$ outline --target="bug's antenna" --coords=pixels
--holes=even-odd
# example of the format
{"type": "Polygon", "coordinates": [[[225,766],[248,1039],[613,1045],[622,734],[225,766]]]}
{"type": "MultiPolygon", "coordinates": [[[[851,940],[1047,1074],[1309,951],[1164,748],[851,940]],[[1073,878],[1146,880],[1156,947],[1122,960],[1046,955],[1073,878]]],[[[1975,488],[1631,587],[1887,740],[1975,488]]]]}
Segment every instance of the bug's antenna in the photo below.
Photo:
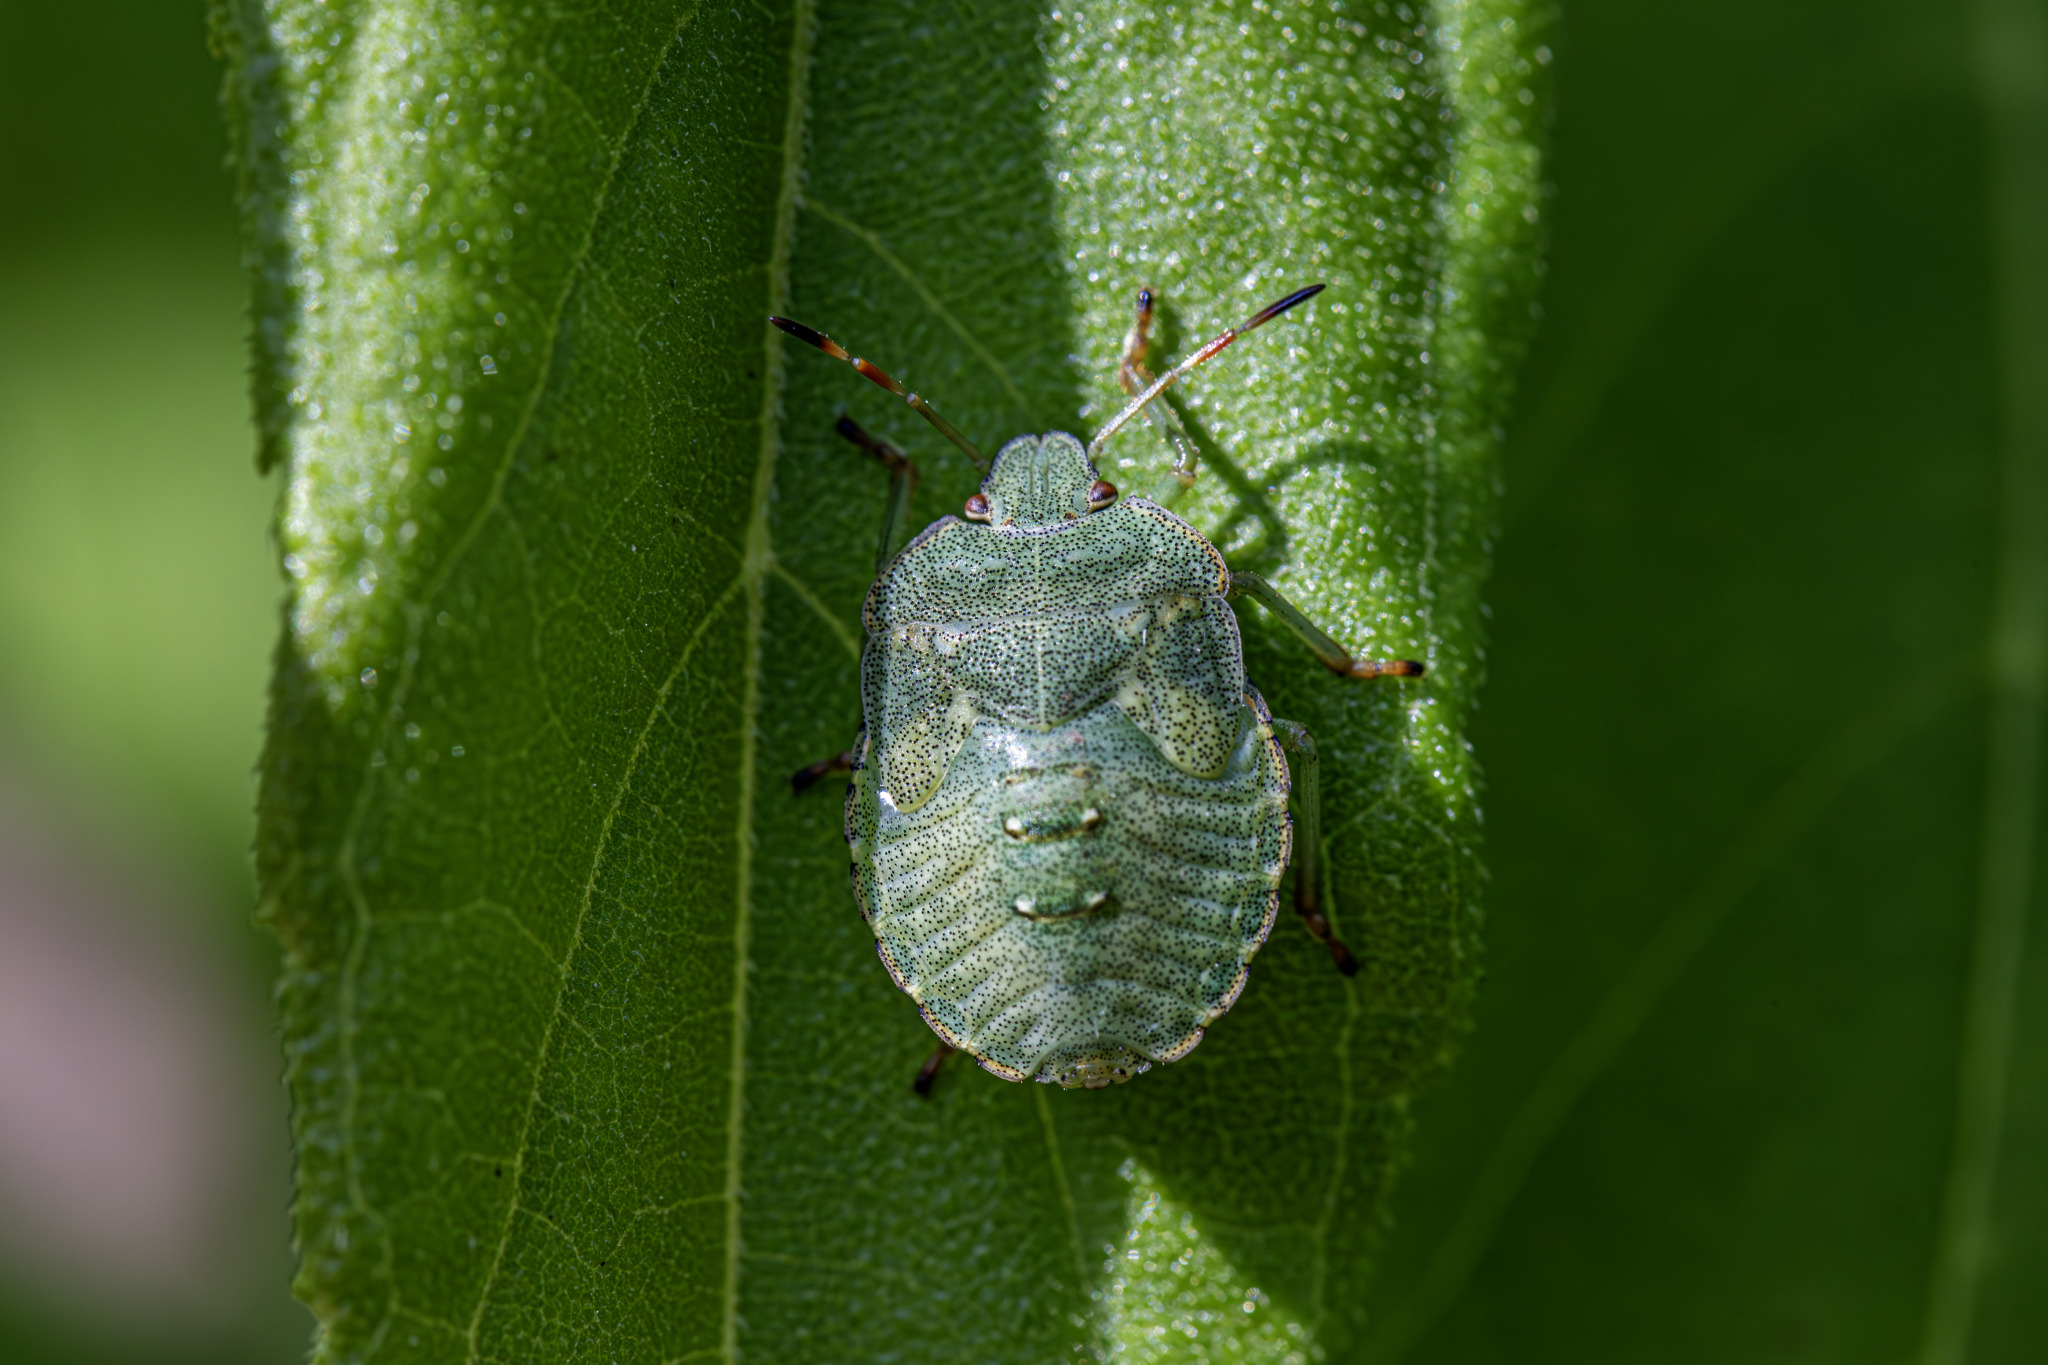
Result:
{"type": "Polygon", "coordinates": [[[1166,372],[1130,401],[1090,442],[1087,452],[1091,460],[1112,437],[1175,382],[1213,357],[1242,336],[1289,309],[1321,292],[1327,285],[1320,283],[1299,290],[1269,305],[1240,326],[1226,331],[1204,345],[1187,359],[1166,372]]]}
{"type": "Polygon", "coordinates": [[[979,450],[917,394],[908,390],[891,376],[864,359],[853,356],[827,336],[803,324],[778,316],[770,316],[769,321],[782,331],[836,359],[846,361],[877,385],[900,397],[975,462],[977,468],[986,471],[987,461],[979,450]]]}

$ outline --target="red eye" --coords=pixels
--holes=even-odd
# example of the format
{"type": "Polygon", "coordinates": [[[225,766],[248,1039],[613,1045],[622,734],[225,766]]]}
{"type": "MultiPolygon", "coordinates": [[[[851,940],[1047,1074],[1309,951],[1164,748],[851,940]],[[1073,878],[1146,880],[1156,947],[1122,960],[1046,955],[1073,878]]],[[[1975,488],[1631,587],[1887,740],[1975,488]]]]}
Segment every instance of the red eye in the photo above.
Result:
{"type": "Polygon", "coordinates": [[[1091,512],[1101,510],[1115,502],[1119,495],[1118,489],[1106,480],[1099,480],[1090,487],[1088,494],[1088,507],[1091,512]]]}
{"type": "Polygon", "coordinates": [[[991,506],[987,497],[978,492],[967,498],[964,508],[964,516],[969,520],[987,522],[991,520],[991,506]]]}

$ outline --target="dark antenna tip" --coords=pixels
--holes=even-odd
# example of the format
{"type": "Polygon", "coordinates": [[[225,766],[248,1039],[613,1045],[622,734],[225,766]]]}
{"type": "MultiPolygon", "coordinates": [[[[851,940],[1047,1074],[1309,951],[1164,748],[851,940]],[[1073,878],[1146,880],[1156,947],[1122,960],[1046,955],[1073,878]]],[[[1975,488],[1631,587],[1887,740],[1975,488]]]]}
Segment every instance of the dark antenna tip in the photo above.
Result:
{"type": "MultiPolygon", "coordinates": [[[[1215,337],[1131,399],[1129,403],[1096,434],[1086,448],[1091,460],[1110,439],[1169,386],[1210,359],[1244,335],[1280,314],[1323,291],[1327,287],[1325,283],[1317,283],[1295,291],[1267,306],[1239,327],[1228,330],[1215,337]]],[[[1132,335],[1142,337],[1142,330],[1149,318],[1149,312],[1141,307],[1138,326],[1132,335]]]]}
{"type": "Polygon", "coordinates": [[[1328,286],[1324,283],[1319,283],[1300,289],[1269,305],[1237,330],[1241,333],[1257,327],[1323,291],[1328,286]]]}
{"type": "Polygon", "coordinates": [[[873,383],[903,399],[926,420],[982,469],[987,469],[987,462],[979,450],[932,408],[929,403],[870,362],[854,356],[828,337],[801,323],[776,315],[770,315],[768,320],[778,329],[836,359],[848,362],[873,383]]]}
{"type": "Polygon", "coordinates": [[[784,332],[822,351],[832,352],[828,337],[801,323],[783,317],[771,315],[768,320],[773,325],[784,332]]]}

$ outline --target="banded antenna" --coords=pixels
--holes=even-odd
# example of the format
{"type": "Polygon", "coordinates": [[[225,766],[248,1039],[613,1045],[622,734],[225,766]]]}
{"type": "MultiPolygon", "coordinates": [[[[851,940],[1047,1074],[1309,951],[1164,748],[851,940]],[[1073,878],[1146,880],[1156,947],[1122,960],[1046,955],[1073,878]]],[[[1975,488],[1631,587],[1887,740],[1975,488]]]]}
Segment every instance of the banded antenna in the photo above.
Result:
{"type": "Polygon", "coordinates": [[[888,374],[864,359],[854,356],[827,336],[801,323],[778,316],[770,316],[769,321],[780,330],[834,358],[845,361],[877,385],[900,397],[957,447],[969,456],[980,470],[987,471],[987,461],[980,451],[955,428],[932,408],[922,396],[910,391],[888,374]]]}
{"type": "Polygon", "coordinates": [[[1269,305],[1240,326],[1226,331],[1204,345],[1188,358],[1163,374],[1129,402],[1090,442],[1087,452],[1091,461],[1111,437],[1141,413],[1172,384],[1210,359],[1241,337],[1289,309],[1323,291],[1327,285],[1318,283],[1299,290],[1269,305]]]}

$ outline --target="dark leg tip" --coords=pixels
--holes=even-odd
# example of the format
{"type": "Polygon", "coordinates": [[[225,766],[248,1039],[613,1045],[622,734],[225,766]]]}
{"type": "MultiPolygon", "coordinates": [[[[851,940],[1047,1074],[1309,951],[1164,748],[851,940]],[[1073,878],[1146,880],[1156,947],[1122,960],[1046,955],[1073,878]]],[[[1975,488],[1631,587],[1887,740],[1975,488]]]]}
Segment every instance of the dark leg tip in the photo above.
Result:
{"type": "Polygon", "coordinates": [[[1329,947],[1337,968],[1343,976],[1352,977],[1358,973],[1359,965],[1356,959],[1347,947],[1339,940],[1332,938],[1329,942],[1329,947]]]}
{"type": "Polygon", "coordinates": [[[1343,665],[1332,664],[1333,669],[1341,676],[1369,679],[1388,677],[1415,678],[1425,676],[1427,669],[1425,664],[1411,660],[1355,660],[1343,665]]]}
{"type": "Polygon", "coordinates": [[[799,770],[791,775],[790,782],[793,793],[799,796],[827,776],[836,773],[851,773],[855,755],[850,750],[799,770]]]}
{"type": "Polygon", "coordinates": [[[955,1049],[942,1043],[924,1062],[912,1083],[912,1090],[922,1098],[929,1099],[932,1095],[937,1077],[943,1064],[955,1049]]]}

